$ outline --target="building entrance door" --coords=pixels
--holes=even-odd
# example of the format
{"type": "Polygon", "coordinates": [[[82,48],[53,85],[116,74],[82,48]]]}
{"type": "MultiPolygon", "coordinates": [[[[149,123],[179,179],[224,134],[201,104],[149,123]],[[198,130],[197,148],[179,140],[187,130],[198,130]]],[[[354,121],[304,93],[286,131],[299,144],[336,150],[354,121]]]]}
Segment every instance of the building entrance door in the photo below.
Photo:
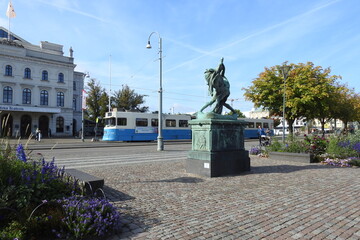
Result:
{"type": "Polygon", "coordinates": [[[29,137],[31,133],[32,121],[31,117],[28,115],[23,115],[21,118],[20,129],[20,133],[21,137],[29,137]]]}
{"type": "Polygon", "coordinates": [[[39,121],[39,129],[41,132],[42,137],[44,138],[49,137],[49,118],[46,116],[40,116],[39,121]]]}
{"type": "Polygon", "coordinates": [[[13,126],[13,118],[11,114],[9,113],[1,116],[1,121],[0,125],[1,133],[1,137],[10,137],[12,136],[13,126]]]}

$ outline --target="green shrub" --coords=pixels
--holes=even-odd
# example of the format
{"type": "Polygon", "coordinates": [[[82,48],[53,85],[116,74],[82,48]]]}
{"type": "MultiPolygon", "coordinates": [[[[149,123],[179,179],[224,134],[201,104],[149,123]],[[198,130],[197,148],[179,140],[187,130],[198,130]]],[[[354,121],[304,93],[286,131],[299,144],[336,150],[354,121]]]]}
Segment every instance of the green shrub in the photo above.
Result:
{"type": "Polygon", "coordinates": [[[54,159],[50,162],[45,161],[45,159],[33,160],[26,155],[23,147],[20,143],[14,152],[9,146],[0,146],[0,239],[53,239],[61,237],[68,239],[93,239],[94,236],[104,236],[112,232],[118,225],[119,215],[116,208],[111,205],[107,200],[103,199],[82,197],[84,186],[79,184],[77,180],[64,174],[64,168],[60,169],[54,164],[54,159]]]}
{"type": "Polygon", "coordinates": [[[329,142],[326,153],[334,157],[335,158],[345,158],[349,156],[354,156],[355,152],[350,146],[350,142],[345,138],[347,137],[338,137],[332,136],[331,138],[330,136],[329,142]]]}
{"type": "Polygon", "coordinates": [[[360,167],[360,159],[353,159],[349,161],[349,163],[350,165],[360,167]]]}
{"type": "Polygon", "coordinates": [[[26,227],[22,224],[17,221],[14,221],[0,231],[0,239],[5,240],[21,239],[25,239],[26,227]]]}
{"type": "Polygon", "coordinates": [[[271,145],[266,147],[266,151],[271,152],[281,152],[283,148],[283,145],[276,139],[272,140],[272,141],[271,145]]]}

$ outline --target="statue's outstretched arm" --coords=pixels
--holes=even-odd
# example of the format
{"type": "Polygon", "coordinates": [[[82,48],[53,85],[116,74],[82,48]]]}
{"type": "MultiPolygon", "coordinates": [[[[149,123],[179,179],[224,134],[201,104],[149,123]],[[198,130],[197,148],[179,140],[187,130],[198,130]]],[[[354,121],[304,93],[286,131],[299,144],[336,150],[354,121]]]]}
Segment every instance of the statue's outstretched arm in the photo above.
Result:
{"type": "Polygon", "coordinates": [[[225,67],[223,63],[224,58],[221,58],[221,61],[217,70],[217,73],[224,77],[225,75],[225,67]]]}

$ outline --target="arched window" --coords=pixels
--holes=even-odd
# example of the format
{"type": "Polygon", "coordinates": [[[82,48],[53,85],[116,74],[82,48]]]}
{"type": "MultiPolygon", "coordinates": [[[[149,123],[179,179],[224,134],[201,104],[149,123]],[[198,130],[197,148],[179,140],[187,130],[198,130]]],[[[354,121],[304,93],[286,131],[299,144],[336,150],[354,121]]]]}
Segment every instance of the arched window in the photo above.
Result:
{"type": "Polygon", "coordinates": [[[12,101],[13,91],[11,87],[7,86],[5,88],[4,86],[3,93],[3,103],[12,103],[12,101]]]}
{"type": "Polygon", "coordinates": [[[63,73],[59,73],[58,76],[58,82],[62,82],[63,84],[64,80],[64,74],[63,73]]]}
{"type": "Polygon", "coordinates": [[[58,92],[57,95],[57,106],[60,107],[64,107],[64,93],[62,92],[58,92]]]}
{"type": "Polygon", "coordinates": [[[40,105],[48,105],[48,92],[46,90],[42,90],[40,93],[40,105]]]}
{"type": "Polygon", "coordinates": [[[73,110],[76,111],[76,104],[77,106],[76,102],[76,98],[73,98],[73,110]]]}
{"type": "Polygon", "coordinates": [[[31,104],[31,90],[27,88],[26,87],[23,91],[23,99],[22,103],[25,104],[31,104]]]}
{"type": "Polygon", "coordinates": [[[42,70],[42,80],[44,81],[48,81],[48,71],[44,70],[43,72],[42,70]]]}
{"type": "Polygon", "coordinates": [[[31,79],[31,69],[29,68],[25,68],[24,73],[24,78],[27,79],[31,79]]]}
{"type": "Polygon", "coordinates": [[[12,66],[10,65],[6,65],[5,70],[5,76],[12,76],[12,66]]]}
{"type": "Polygon", "coordinates": [[[57,117],[56,120],[56,132],[64,132],[64,118],[62,117],[57,117]]]}

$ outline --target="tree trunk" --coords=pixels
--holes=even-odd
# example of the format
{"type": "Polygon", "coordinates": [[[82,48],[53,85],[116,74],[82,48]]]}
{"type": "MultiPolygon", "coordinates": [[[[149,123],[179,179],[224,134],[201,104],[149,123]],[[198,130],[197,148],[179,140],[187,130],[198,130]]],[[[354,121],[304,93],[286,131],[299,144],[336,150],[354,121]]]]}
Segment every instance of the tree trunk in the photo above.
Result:
{"type": "Polygon", "coordinates": [[[325,119],[321,119],[320,121],[321,123],[322,137],[326,136],[325,135],[325,121],[326,123],[325,119]]]}
{"type": "Polygon", "coordinates": [[[289,130],[289,134],[292,135],[293,135],[293,126],[294,120],[293,119],[289,120],[291,119],[287,119],[289,130]]]}

